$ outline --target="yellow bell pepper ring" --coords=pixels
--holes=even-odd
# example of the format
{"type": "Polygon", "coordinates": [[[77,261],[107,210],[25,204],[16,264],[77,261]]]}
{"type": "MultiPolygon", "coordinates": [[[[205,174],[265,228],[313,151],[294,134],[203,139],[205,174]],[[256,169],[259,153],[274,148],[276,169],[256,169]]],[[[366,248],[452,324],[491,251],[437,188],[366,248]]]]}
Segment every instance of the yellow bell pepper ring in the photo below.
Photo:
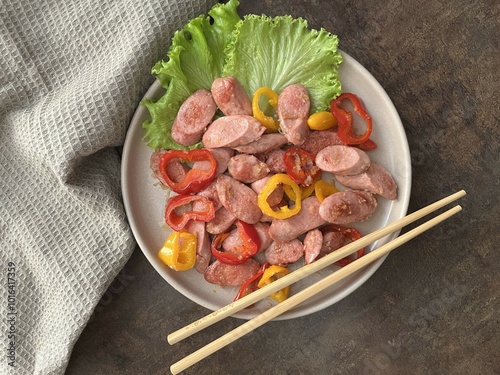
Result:
{"type": "MultiPolygon", "coordinates": [[[[258,288],[261,288],[286,275],[290,272],[288,268],[276,265],[272,265],[266,268],[258,284],[258,288]]],[[[278,302],[281,302],[287,299],[290,293],[290,285],[268,296],[278,302]]]]}
{"type": "Polygon", "coordinates": [[[318,180],[314,185],[315,194],[319,201],[322,202],[327,197],[339,191],[336,187],[330,184],[323,180],[318,180]]]}
{"type": "Polygon", "coordinates": [[[259,87],[254,94],[252,100],[252,106],[253,116],[266,127],[269,131],[277,131],[279,128],[279,122],[272,117],[265,114],[261,109],[259,105],[260,96],[263,95],[268,98],[268,103],[274,108],[276,108],[278,103],[278,94],[270,88],[266,87],[259,87]]]}
{"type": "Polygon", "coordinates": [[[310,129],[315,130],[326,130],[337,126],[337,120],[330,111],[322,111],[313,114],[308,118],[307,123],[310,129]]]}
{"type": "Polygon", "coordinates": [[[279,173],[272,176],[258,195],[258,206],[264,214],[277,219],[285,219],[297,214],[301,208],[301,189],[287,174],[279,173]],[[280,185],[291,187],[294,198],[295,196],[294,204],[291,208],[287,206],[283,206],[276,210],[271,207],[268,202],[268,198],[273,191],[280,185]]]}
{"type": "Polygon", "coordinates": [[[159,251],[158,256],[162,262],[175,271],[185,271],[194,267],[196,260],[197,236],[189,232],[182,230],[184,231],[175,231],[168,237],[163,246],[159,251]]]}

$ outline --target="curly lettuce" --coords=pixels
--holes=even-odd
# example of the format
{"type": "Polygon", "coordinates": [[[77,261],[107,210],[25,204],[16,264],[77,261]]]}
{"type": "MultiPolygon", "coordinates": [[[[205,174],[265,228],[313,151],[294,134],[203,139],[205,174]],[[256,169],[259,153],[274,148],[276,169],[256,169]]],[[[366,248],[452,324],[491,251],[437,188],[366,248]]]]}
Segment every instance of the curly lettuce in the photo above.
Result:
{"type": "MultiPolygon", "coordinates": [[[[167,61],[162,60],[155,64],[152,71],[166,91],[158,101],[144,100],[140,103],[147,108],[151,118],[143,123],[146,133],[144,138],[151,149],[187,149],[171,139],[171,128],[179,107],[187,97],[199,89],[210,89],[213,81],[216,77],[233,76],[238,79],[250,97],[259,87],[267,86],[279,93],[286,86],[293,83],[300,83],[307,87],[311,98],[311,112],[327,109],[331,100],[340,94],[341,86],[338,75],[338,67],[342,61],[342,57],[338,50],[338,38],[325,30],[310,30],[305,19],[282,16],[273,18],[266,16],[249,15],[241,19],[237,12],[238,0],[230,0],[225,4],[217,4],[208,12],[208,16],[202,15],[192,20],[174,35],[171,46],[167,54],[167,61]]],[[[189,147],[199,147],[200,143],[189,147]]]]}
{"type": "Polygon", "coordinates": [[[273,18],[266,16],[249,15],[237,24],[234,32],[234,37],[227,47],[226,52],[226,63],[223,69],[223,75],[236,77],[250,96],[260,87],[266,86],[271,88],[278,93],[289,84],[300,83],[308,88],[311,101],[311,113],[328,109],[331,100],[340,94],[341,88],[337,69],[343,59],[338,49],[338,37],[323,29],[317,30],[308,29],[308,25],[306,20],[289,16],[281,16],[273,18]]]}
{"type": "Polygon", "coordinates": [[[192,20],[174,34],[171,46],[167,54],[168,61],[161,60],[153,66],[152,72],[161,83],[166,92],[157,102],[146,99],[141,102],[148,110],[151,120],[146,120],[143,124],[143,128],[147,131],[144,137],[148,146],[155,150],[160,149],[186,149],[171,138],[171,128],[180,105],[193,93],[199,89],[210,89],[214,79],[221,76],[224,62],[224,51],[231,38],[235,26],[241,19],[237,13],[238,0],[231,0],[225,4],[217,4],[208,12],[208,16],[202,15],[192,20]]]}

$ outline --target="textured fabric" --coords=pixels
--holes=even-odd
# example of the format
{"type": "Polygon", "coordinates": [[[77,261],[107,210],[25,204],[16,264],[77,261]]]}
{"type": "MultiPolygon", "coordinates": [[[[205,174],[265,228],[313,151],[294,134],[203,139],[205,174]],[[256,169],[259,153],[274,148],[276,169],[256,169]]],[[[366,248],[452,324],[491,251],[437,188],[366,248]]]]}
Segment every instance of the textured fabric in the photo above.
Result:
{"type": "Polygon", "coordinates": [[[120,158],[116,147],[123,143],[129,122],[138,103],[153,79],[150,70],[155,61],[164,57],[174,31],[191,18],[207,11],[214,1],[170,0],[72,0],[62,1],[40,0],[0,1],[0,234],[0,349],[0,374],[58,374],[64,372],[73,346],[105,290],[126,262],[135,246],[124,212],[120,191],[120,158]]]}

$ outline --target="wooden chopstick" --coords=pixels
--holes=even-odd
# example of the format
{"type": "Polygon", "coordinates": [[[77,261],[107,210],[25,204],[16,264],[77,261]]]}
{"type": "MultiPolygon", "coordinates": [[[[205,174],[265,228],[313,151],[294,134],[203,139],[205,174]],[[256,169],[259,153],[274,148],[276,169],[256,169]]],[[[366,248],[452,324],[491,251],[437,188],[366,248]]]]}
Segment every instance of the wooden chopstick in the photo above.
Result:
{"type": "Polygon", "coordinates": [[[458,205],[451,209],[426,222],[377,249],[371,252],[324,278],[316,283],[297,293],[235,329],[224,335],[172,365],[170,368],[172,374],[178,374],[191,366],[248,333],[259,327],[267,322],[324,290],[344,278],[379,258],[387,254],[394,249],[462,210],[458,205]]]}
{"type": "Polygon", "coordinates": [[[281,289],[298,281],[326,267],[383,237],[396,231],[462,197],[467,193],[463,189],[453,194],[423,208],[376,231],[364,236],[360,239],[351,243],[312,263],[304,266],[297,270],[262,288],[257,290],[242,298],[225,306],[186,326],[172,333],[167,336],[167,341],[172,345],[233,314],[281,289]]]}

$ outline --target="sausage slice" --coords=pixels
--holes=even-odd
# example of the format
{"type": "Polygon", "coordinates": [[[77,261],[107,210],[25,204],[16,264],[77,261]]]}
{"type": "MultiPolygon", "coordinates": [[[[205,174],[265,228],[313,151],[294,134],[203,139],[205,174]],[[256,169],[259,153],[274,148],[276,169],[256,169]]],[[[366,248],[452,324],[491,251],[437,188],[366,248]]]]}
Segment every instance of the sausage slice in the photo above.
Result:
{"type": "Polygon", "coordinates": [[[200,140],[206,128],[210,123],[215,114],[217,107],[209,90],[200,89],[188,97],[184,103],[180,107],[171,129],[171,137],[178,143],[185,146],[189,146],[194,144],[200,140]]]}
{"type": "Polygon", "coordinates": [[[356,175],[365,171],[370,165],[370,159],[365,152],[357,148],[344,145],[333,145],[325,148],[318,152],[315,159],[315,162],[318,167],[324,171],[340,175],[356,175]]]}
{"type": "Polygon", "coordinates": [[[251,188],[229,176],[222,175],[217,178],[217,182],[216,184],[218,197],[223,206],[233,215],[237,218],[247,223],[252,224],[259,222],[262,216],[262,212],[258,205],[258,196],[251,188]]]}
{"type": "Polygon", "coordinates": [[[319,208],[319,216],[327,222],[344,225],[368,219],[373,213],[377,206],[377,201],[373,193],[362,191],[342,191],[328,196],[321,204],[319,208]]]}
{"type": "Polygon", "coordinates": [[[284,88],[278,97],[278,104],[277,108],[278,118],[280,122],[280,126],[285,136],[289,142],[295,145],[299,145],[304,142],[309,132],[309,128],[307,124],[307,120],[309,115],[310,105],[310,98],[306,87],[300,84],[293,84],[284,88]]]}
{"type": "Polygon", "coordinates": [[[209,148],[232,147],[242,146],[259,139],[266,129],[258,120],[251,116],[241,115],[233,115],[231,116],[224,116],[217,119],[210,124],[203,135],[202,140],[204,147],[209,148]]]}
{"type": "Polygon", "coordinates": [[[359,190],[365,190],[382,196],[390,200],[394,200],[397,199],[397,186],[391,174],[382,166],[376,163],[371,163],[370,167],[363,173],[351,176],[335,175],[338,182],[347,187],[359,190]]]}

